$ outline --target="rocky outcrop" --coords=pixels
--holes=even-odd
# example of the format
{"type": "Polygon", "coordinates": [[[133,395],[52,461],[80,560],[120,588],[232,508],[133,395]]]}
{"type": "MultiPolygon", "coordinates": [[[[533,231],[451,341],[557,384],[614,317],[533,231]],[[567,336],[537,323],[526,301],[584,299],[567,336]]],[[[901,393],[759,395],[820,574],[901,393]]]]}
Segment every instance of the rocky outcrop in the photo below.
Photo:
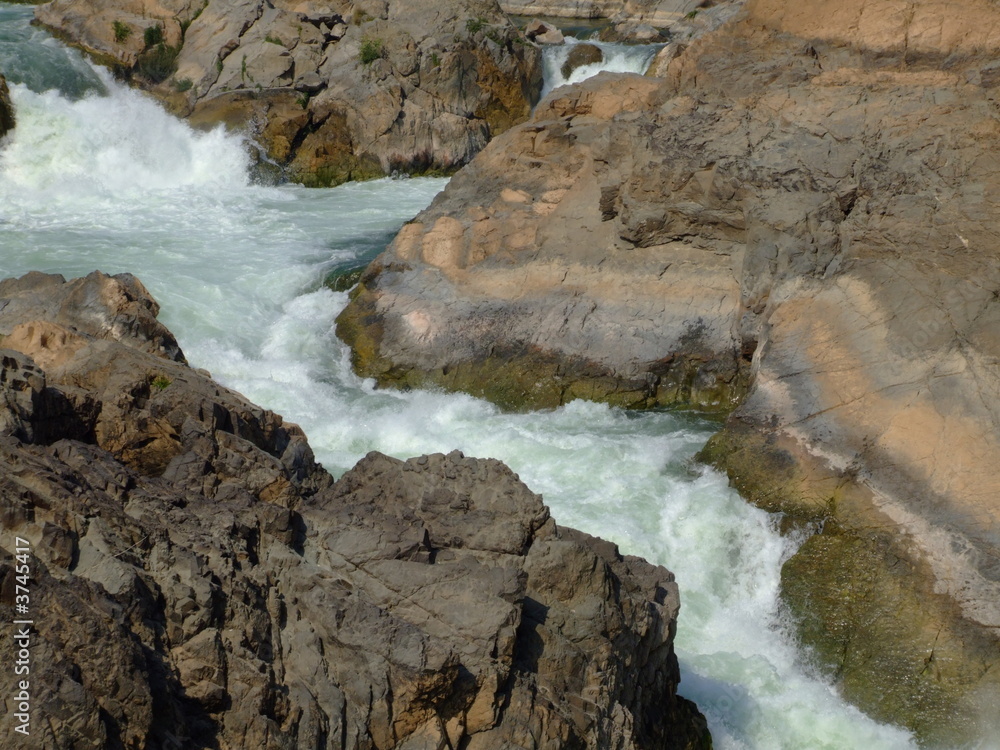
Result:
{"type": "Polygon", "coordinates": [[[54,0],[36,9],[36,18],[45,26],[129,76],[199,127],[222,123],[245,130],[263,147],[262,159],[286,167],[289,176],[308,185],[325,185],[401,172],[451,171],[469,160],[492,137],[527,117],[541,87],[540,53],[509,22],[492,0],[455,0],[417,4],[396,2],[293,3],[169,0],[154,4],[129,0],[54,0]]]}
{"type": "Polygon", "coordinates": [[[669,65],[667,80],[606,75],[556,92],[538,107],[533,120],[492,143],[369,269],[337,328],[354,345],[357,368],[384,383],[431,383],[474,391],[512,407],[551,405],[579,396],[635,406],[674,402],[738,407],[703,455],[724,468],[747,498],[785,515],[786,525],[815,532],[784,569],[784,593],[818,659],[834,673],[846,696],[879,718],[906,724],[925,742],[954,746],[995,733],[999,653],[1000,483],[993,468],[1000,460],[1000,343],[1000,252],[995,238],[1000,172],[992,155],[1000,145],[997,9],[987,1],[961,11],[930,0],[903,3],[889,16],[863,0],[843,4],[829,17],[823,4],[761,0],[749,3],[745,17],[695,41],[669,65]]]}
{"type": "MultiPolygon", "coordinates": [[[[676,696],[678,672],[672,645],[679,599],[672,575],[593,537],[556,526],[540,499],[500,462],[439,454],[403,461],[372,453],[336,482],[315,462],[302,431],[190,369],[155,318],[156,304],[133,277],[96,274],[72,281],[36,273],[0,284],[0,520],[0,612],[7,621],[30,618],[31,747],[462,748],[528,747],[691,748],[711,746],[703,720],[692,705],[676,696]],[[30,566],[30,606],[14,612],[18,564],[30,566]]],[[[10,710],[2,718],[4,748],[17,746],[10,710]]],[[[13,665],[19,645],[5,637],[0,654],[13,665]]]]}
{"type": "Polygon", "coordinates": [[[524,16],[539,15],[558,18],[581,19],[607,19],[609,24],[600,31],[600,37],[606,41],[618,41],[647,43],[671,41],[687,43],[706,31],[716,28],[734,16],[743,6],[745,0],[542,0],[538,2],[526,0],[503,0],[500,5],[506,13],[524,16]]]}
{"type": "Polygon", "coordinates": [[[0,75],[0,138],[2,138],[15,126],[14,109],[10,97],[9,90],[5,79],[0,75]]]}

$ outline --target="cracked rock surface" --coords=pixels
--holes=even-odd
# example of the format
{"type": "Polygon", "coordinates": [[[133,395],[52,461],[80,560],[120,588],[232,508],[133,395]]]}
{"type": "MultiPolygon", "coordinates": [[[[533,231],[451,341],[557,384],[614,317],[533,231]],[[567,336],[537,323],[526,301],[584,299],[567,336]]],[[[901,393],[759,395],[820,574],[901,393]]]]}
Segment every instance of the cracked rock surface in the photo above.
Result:
{"type": "Polygon", "coordinates": [[[162,0],[54,0],[35,9],[38,22],[134,80],[196,126],[226,125],[246,132],[263,148],[262,161],[281,166],[291,178],[308,185],[329,185],[386,175],[396,170],[417,173],[452,170],[470,160],[491,138],[526,118],[541,87],[540,52],[511,25],[494,0],[316,2],[309,0],[162,0]]]}
{"type": "MultiPolygon", "coordinates": [[[[558,527],[539,498],[499,461],[438,454],[402,461],[372,452],[336,482],[316,463],[301,430],[188,367],[173,337],[155,319],[157,305],[134,276],[95,274],[71,281],[38,273],[0,283],[0,615],[14,620],[15,538],[31,541],[33,748],[497,748],[501,747],[710,748],[705,722],[694,706],[675,694],[679,676],[673,643],[679,600],[672,574],[586,534],[558,527]]],[[[10,710],[0,720],[0,747],[19,747],[10,710]]],[[[12,665],[17,645],[4,637],[0,655],[12,665]]]]}
{"type": "Polygon", "coordinates": [[[753,0],[739,17],[674,54],[661,79],[607,74],[550,94],[529,121],[494,141],[371,265],[337,329],[353,343],[358,370],[387,384],[432,383],[485,395],[509,407],[555,405],[579,396],[638,406],[675,402],[736,410],[705,452],[753,502],[784,513],[788,524],[817,531],[784,569],[784,590],[807,640],[850,698],[880,718],[906,724],[925,740],[950,746],[995,733],[998,680],[1000,609],[1000,253],[1000,119],[997,112],[1000,11],[986,0],[962,7],[926,0],[882,4],[858,0],[837,5],[753,0]]]}

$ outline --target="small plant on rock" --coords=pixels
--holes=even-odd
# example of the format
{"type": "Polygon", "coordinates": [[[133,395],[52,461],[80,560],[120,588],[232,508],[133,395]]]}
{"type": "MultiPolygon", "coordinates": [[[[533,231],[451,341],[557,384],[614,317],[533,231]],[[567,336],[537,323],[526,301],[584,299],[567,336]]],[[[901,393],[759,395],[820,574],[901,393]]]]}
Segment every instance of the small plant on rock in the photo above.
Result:
{"type": "Polygon", "coordinates": [[[265,36],[265,41],[279,46],[284,46],[283,42],[278,38],[269,34],[265,36]]]}
{"type": "Polygon", "coordinates": [[[113,29],[115,42],[120,44],[125,42],[133,31],[129,25],[119,20],[113,21],[113,29]]]}
{"type": "Polygon", "coordinates": [[[163,31],[163,27],[159,25],[155,25],[145,28],[143,36],[145,48],[148,49],[162,43],[164,38],[163,31]]]}
{"type": "Polygon", "coordinates": [[[362,38],[359,56],[362,64],[367,65],[382,57],[384,53],[382,39],[370,38],[362,38]]]}
{"type": "Polygon", "coordinates": [[[151,381],[151,387],[158,391],[163,391],[172,384],[171,379],[163,375],[159,375],[151,381]]]}
{"type": "Polygon", "coordinates": [[[486,19],[482,17],[475,17],[477,18],[467,19],[466,28],[469,33],[474,34],[483,29],[486,25],[486,19]]]}

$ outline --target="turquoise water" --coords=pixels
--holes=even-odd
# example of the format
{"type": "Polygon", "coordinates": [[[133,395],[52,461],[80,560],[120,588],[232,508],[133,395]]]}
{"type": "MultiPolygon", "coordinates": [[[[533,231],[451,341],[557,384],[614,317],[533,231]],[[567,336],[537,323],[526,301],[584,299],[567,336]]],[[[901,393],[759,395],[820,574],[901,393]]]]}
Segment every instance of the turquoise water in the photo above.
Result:
{"type": "Polygon", "coordinates": [[[209,369],[218,380],[303,426],[320,461],[339,475],[371,449],[402,457],[453,449],[504,460],[547,502],[558,522],[598,534],[675,571],[683,595],[677,642],[683,675],[681,690],[706,712],[718,749],[910,748],[907,734],[875,723],[841,700],[827,683],[811,674],[787,629],[777,597],[780,566],[793,544],[776,533],[772,517],[743,503],[718,473],[691,464],[691,458],[717,426],[694,416],[661,412],[633,414],[581,401],[553,411],[511,416],[469,396],[420,391],[404,393],[378,390],[351,372],[346,348],[334,337],[333,321],[347,300],[321,284],[332,269],[369,255],[447,184],[439,179],[384,180],[323,190],[253,185],[241,138],[224,132],[196,133],[140,93],[123,88],[27,23],[30,8],[0,5],[0,69],[12,82],[19,127],[0,147],[0,277],[40,270],[76,276],[95,270],[136,273],[162,304],[161,319],[174,331],[193,366],[209,369]]]}

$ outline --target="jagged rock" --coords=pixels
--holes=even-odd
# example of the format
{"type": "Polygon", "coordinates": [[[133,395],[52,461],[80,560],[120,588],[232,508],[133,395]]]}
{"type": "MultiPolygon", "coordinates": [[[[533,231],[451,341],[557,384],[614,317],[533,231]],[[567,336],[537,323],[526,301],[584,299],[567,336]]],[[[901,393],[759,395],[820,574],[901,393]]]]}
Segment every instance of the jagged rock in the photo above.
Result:
{"type": "Polygon", "coordinates": [[[54,0],[35,9],[39,22],[113,67],[130,72],[174,111],[202,127],[222,122],[250,133],[264,147],[269,158],[287,166],[290,177],[309,185],[325,185],[403,171],[454,170],[469,160],[491,138],[527,117],[541,87],[540,51],[521,36],[493,0],[452,0],[445,2],[342,3],[331,7],[249,0],[175,0],[154,5],[136,0],[54,0]],[[145,28],[159,23],[165,40],[146,52],[145,28]]]}
{"type": "MultiPolygon", "coordinates": [[[[556,525],[540,500],[501,462],[439,454],[401,461],[373,452],[336,482],[316,463],[300,430],[185,366],[182,355],[152,347],[147,316],[156,306],[133,277],[95,274],[75,282],[35,274],[0,284],[0,289],[0,477],[0,614],[14,620],[15,538],[30,540],[32,747],[473,748],[519,747],[710,748],[704,718],[675,692],[679,677],[672,641],[680,601],[670,571],[618,553],[613,544],[556,525]],[[115,319],[126,333],[113,333],[105,321],[115,319]]],[[[9,711],[1,721],[0,747],[18,747],[9,711]]],[[[9,637],[0,641],[0,656],[13,665],[17,646],[9,637]]]]}
{"type": "Polygon", "coordinates": [[[602,62],[604,58],[602,50],[597,46],[592,44],[584,43],[574,46],[569,53],[566,60],[561,67],[561,73],[563,77],[568,79],[573,72],[578,68],[583,66],[602,62]]]}
{"type": "Polygon", "coordinates": [[[605,75],[556,92],[538,106],[533,119],[490,144],[369,268],[337,328],[353,344],[356,367],[386,384],[433,383],[486,396],[510,407],[553,405],[577,396],[633,405],[673,402],[739,407],[704,456],[724,467],[745,495],[800,528],[821,529],[784,568],[784,591],[818,657],[831,667],[846,695],[880,718],[906,724],[926,742],[955,746],[995,732],[991,707],[999,701],[1000,621],[1000,483],[993,468],[1000,460],[1000,304],[1000,252],[993,236],[998,219],[1000,125],[996,113],[1000,12],[986,1],[964,10],[930,0],[907,4],[911,12],[882,16],[864,0],[842,4],[829,20],[822,4],[758,0],[738,20],[693,42],[670,64],[666,80],[605,75]]]}
{"type": "Polygon", "coordinates": [[[565,40],[564,36],[559,29],[538,19],[534,19],[525,26],[525,36],[530,40],[540,44],[555,45],[562,44],[565,40]]]}
{"type": "Polygon", "coordinates": [[[3,138],[15,125],[14,109],[10,97],[9,90],[5,79],[0,75],[0,138],[3,138]]]}

